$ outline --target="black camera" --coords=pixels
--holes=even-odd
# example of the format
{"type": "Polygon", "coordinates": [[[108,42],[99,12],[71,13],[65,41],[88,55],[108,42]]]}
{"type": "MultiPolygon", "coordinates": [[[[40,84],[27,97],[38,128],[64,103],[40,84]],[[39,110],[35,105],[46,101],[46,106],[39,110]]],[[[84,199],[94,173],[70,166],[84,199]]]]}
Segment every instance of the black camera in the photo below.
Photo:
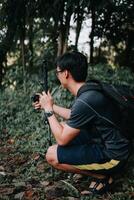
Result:
{"type": "Polygon", "coordinates": [[[33,102],[39,101],[40,96],[38,94],[34,94],[31,98],[33,102]]]}

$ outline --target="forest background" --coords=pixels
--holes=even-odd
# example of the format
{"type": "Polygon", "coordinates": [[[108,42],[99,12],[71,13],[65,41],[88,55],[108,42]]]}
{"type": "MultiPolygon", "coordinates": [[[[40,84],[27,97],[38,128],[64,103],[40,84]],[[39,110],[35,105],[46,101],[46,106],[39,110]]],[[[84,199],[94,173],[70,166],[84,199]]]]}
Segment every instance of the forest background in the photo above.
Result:
{"type": "MultiPolygon", "coordinates": [[[[60,87],[55,75],[54,64],[55,58],[67,51],[74,50],[79,50],[87,56],[89,64],[89,72],[88,77],[96,78],[109,83],[130,85],[129,86],[134,88],[134,0],[128,0],[64,0],[1,0],[0,3],[0,106],[0,189],[0,199],[90,199],[90,197],[83,195],[82,191],[87,189],[89,179],[85,177],[81,180],[77,180],[70,174],[65,174],[57,171],[53,171],[47,164],[44,158],[44,155],[49,145],[50,135],[49,127],[43,123],[42,112],[35,112],[32,107],[31,95],[42,90],[40,82],[42,78],[41,69],[44,58],[48,63],[48,84],[56,102],[61,105],[70,106],[73,98],[67,91],[60,87]],[[83,41],[87,40],[80,49],[80,42],[83,36],[83,41]],[[73,41],[71,35],[71,34],[73,34],[73,41]]],[[[101,198],[109,200],[111,199],[115,200],[132,199],[134,196],[134,171],[133,166],[134,162],[133,155],[129,160],[126,170],[119,175],[119,179],[115,183],[113,193],[101,198]]],[[[52,142],[56,142],[51,138],[52,142]]]]}

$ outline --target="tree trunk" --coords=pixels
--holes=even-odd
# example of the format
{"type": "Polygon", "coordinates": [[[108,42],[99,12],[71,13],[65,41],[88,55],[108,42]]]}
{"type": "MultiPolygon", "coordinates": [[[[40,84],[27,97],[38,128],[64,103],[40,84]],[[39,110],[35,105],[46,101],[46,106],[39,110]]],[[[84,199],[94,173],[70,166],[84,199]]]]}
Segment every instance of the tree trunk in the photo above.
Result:
{"type": "Polygon", "coordinates": [[[5,37],[1,43],[0,46],[0,86],[1,88],[3,78],[5,74],[6,69],[4,67],[4,62],[6,62],[6,55],[8,51],[9,51],[11,46],[13,42],[13,39],[15,34],[16,28],[15,24],[11,24],[13,25],[8,25],[8,29],[5,37]]]}
{"type": "Polygon", "coordinates": [[[66,16],[64,16],[64,11],[63,11],[61,20],[59,21],[61,22],[59,34],[58,43],[58,50],[57,54],[58,56],[61,55],[66,52],[68,45],[68,38],[70,26],[70,22],[72,13],[72,6],[69,6],[66,12],[66,16]],[[65,22],[63,22],[63,18],[65,17],[65,22]]]}
{"type": "MultiPolygon", "coordinates": [[[[23,88],[25,93],[26,91],[26,67],[25,52],[25,42],[24,44],[25,38],[25,15],[24,13],[24,17],[23,17],[20,29],[21,35],[20,34],[20,39],[21,53],[22,66],[23,70],[23,88]]],[[[24,12],[25,14],[25,6],[23,10],[24,12]]]]}
{"type": "Polygon", "coordinates": [[[80,9],[80,7],[78,4],[77,11],[77,20],[76,31],[75,44],[75,48],[76,52],[78,48],[78,42],[80,34],[82,24],[83,18],[83,13],[80,9]]]}
{"type": "MultiPolygon", "coordinates": [[[[61,28],[60,26],[60,29],[58,39],[58,47],[57,56],[58,56],[62,55],[63,51],[63,29],[62,31],[63,27],[61,28]]],[[[63,26],[63,25],[62,24],[62,26],[63,26]]]]}
{"type": "Polygon", "coordinates": [[[30,59],[29,64],[30,68],[33,68],[33,20],[30,20],[29,25],[29,47],[30,55],[30,59]]]}
{"type": "Polygon", "coordinates": [[[93,56],[94,50],[94,37],[95,23],[95,9],[93,5],[93,3],[91,3],[91,13],[92,23],[91,28],[91,32],[89,38],[90,36],[90,63],[93,64],[94,60],[93,56]]]}
{"type": "Polygon", "coordinates": [[[132,51],[133,53],[133,48],[134,42],[133,44],[134,32],[132,31],[128,31],[128,35],[126,43],[126,49],[125,53],[126,51],[125,60],[124,66],[125,65],[132,69],[133,72],[134,70],[134,65],[133,67],[134,59],[132,53],[133,55],[132,51]]]}
{"type": "Polygon", "coordinates": [[[7,25],[7,31],[5,36],[3,40],[0,45],[0,86],[1,88],[3,78],[5,73],[4,64],[2,63],[6,62],[6,55],[7,53],[10,49],[13,43],[13,41],[17,28],[18,24],[20,21],[21,20],[20,13],[22,13],[23,0],[17,1],[19,0],[16,0],[12,1],[8,0],[7,3],[9,10],[8,9],[9,16],[7,17],[11,20],[8,20],[7,25]]]}

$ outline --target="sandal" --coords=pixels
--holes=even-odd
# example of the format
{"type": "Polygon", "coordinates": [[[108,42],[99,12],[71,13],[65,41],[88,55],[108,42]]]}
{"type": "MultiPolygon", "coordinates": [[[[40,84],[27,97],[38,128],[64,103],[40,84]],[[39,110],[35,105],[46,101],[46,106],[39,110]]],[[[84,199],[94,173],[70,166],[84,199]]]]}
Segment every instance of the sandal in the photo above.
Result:
{"type": "Polygon", "coordinates": [[[89,192],[93,194],[94,195],[100,195],[104,194],[108,192],[113,181],[109,183],[109,182],[111,178],[112,177],[107,176],[107,177],[103,179],[99,179],[95,178],[93,180],[95,183],[93,187],[89,187],[89,192]],[[100,184],[101,186],[101,188],[99,189],[97,189],[100,184]]]}

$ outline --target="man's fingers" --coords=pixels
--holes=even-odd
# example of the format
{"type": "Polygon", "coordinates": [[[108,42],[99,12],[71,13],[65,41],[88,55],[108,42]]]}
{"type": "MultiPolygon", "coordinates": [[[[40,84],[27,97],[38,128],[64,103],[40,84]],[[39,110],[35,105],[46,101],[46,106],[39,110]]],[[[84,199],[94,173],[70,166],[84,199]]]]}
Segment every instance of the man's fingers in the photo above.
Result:
{"type": "Polygon", "coordinates": [[[35,94],[41,96],[41,94],[39,93],[37,93],[35,94]]]}
{"type": "Polygon", "coordinates": [[[40,109],[42,107],[40,106],[42,105],[38,104],[33,107],[36,109],[40,109]]]}
{"type": "Polygon", "coordinates": [[[43,95],[47,95],[45,91],[42,92],[43,95]]]}
{"type": "Polygon", "coordinates": [[[50,91],[48,91],[48,95],[51,99],[52,97],[50,91]]]}
{"type": "Polygon", "coordinates": [[[36,109],[37,107],[37,109],[41,107],[41,106],[37,100],[36,102],[32,103],[33,107],[36,109]]]}
{"type": "Polygon", "coordinates": [[[44,91],[41,93],[47,95],[51,95],[49,89],[47,93],[44,91]]]}

